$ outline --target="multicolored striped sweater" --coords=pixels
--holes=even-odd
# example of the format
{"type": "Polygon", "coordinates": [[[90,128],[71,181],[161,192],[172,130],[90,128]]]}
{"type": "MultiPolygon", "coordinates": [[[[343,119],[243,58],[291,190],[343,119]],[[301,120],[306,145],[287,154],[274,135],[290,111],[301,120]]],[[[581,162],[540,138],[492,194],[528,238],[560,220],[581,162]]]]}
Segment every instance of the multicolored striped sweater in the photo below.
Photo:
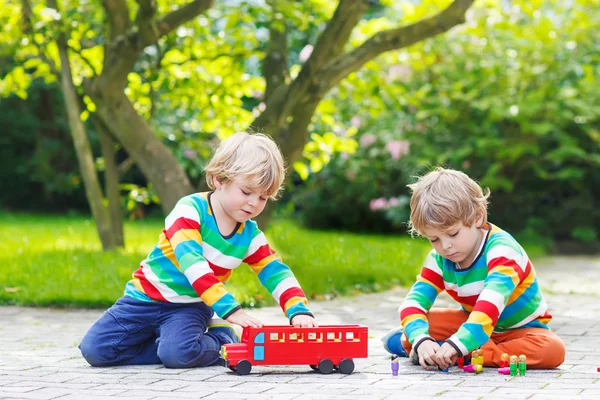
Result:
{"type": "Polygon", "coordinates": [[[440,292],[444,290],[461,305],[464,310],[470,313],[468,319],[447,341],[458,350],[459,356],[463,356],[486,343],[493,332],[501,332],[532,327],[549,329],[547,325],[551,318],[536,277],[535,271],[525,251],[511,235],[496,226],[489,224],[488,231],[482,250],[470,268],[457,269],[455,263],[442,257],[434,249],[429,253],[420,274],[399,309],[401,322],[408,339],[414,346],[418,346],[423,340],[432,340],[426,315],[440,292]]]}
{"type": "Polygon", "coordinates": [[[249,265],[264,286],[279,304],[290,321],[295,315],[304,314],[312,315],[307,307],[307,299],[292,271],[282,263],[278,255],[270,247],[264,235],[253,220],[238,225],[236,231],[227,237],[223,237],[219,231],[210,204],[209,192],[190,195],[181,199],[165,220],[165,227],[160,236],[157,244],[140,266],[126,286],[125,295],[144,301],[159,301],[175,303],[203,302],[212,307],[216,314],[224,319],[242,307],[224,287],[234,271],[242,262],[249,265]]]}

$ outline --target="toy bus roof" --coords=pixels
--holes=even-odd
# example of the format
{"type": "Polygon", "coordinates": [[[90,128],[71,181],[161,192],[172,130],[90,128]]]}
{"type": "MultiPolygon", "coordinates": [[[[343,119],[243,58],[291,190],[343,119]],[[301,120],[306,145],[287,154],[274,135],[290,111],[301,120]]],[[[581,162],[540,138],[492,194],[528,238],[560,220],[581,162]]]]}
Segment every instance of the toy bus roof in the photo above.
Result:
{"type": "Polygon", "coordinates": [[[290,331],[288,330],[297,331],[303,330],[310,331],[340,331],[362,329],[367,329],[368,327],[363,325],[355,324],[350,324],[346,325],[321,325],[317,328],[311,327],[296,327],[289,325],[264,325],[260,328],[248,327],[249,329],[261,331],[290,331]]]}

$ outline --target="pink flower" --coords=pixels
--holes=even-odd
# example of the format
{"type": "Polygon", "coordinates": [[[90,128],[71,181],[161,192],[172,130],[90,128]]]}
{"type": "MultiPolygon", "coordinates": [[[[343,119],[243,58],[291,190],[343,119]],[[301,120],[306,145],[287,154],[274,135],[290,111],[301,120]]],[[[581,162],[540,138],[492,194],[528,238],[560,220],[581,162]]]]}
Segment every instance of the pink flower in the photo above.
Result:
{"type": "Polygon", "coordinates": [[[412,74],[412,70],[410,66],[406,65],[402,65],[396,64],[398,65],[393,65],[389,68],[388,73],[390,79],[395,80],[397,79],[403,82],[405,82],[409,80],[412,74]]]}
{"type": "Polygon", "coordinates": [[[390,199],[388,203],[389,207],[390,208],[397,207],[399,205],[399,201],[398,198],[394,197],[390,198],[390,199]]]}
{"type": "Polygon", "coordinates": [[[356,128],[359,128],[361,124],[361,121],[359,117],[358,116],[354,116],[351,120],[351,125],[356,128]]]}
{"type": "Polygon", "coordinates": [[[370,134],[365,134],[361,136],[360,141],[360,145],[363,147],[368,147],[372,145],[372,144],[376,142],[376,138],[374,135],[370,134]]]}
{"type": "Polygon", "coordinates": [[[409,141],[402,141],[394,140],[386,143],[386,148],[390,153],[393,159],[397,160],[401,158],[401,156],[409,153],[409,141]]]}
{"type": "Polygon", "coordinates": [[[195,159],[196,157],[196,153],[195,151],[190,149],[186,149],[185,151],[184,149],[184,157],[186,157],[188,159],[195,159]]]}
{"type": "Polygon", "coordinates": [[[377,211],[381,209],[385,209],[387,206],[387,201],[385,198],[381,197],[381,198],[371,200],[369,204],[371,210],[373,211],[377,211]]]}
{"type": "Polygon", "coordinates": [[[299,59],[301,62],[305,62],[309,58],[312,53],[313,49],[313,46],[309,44],[303,48],[299,54],[299,59]]]}

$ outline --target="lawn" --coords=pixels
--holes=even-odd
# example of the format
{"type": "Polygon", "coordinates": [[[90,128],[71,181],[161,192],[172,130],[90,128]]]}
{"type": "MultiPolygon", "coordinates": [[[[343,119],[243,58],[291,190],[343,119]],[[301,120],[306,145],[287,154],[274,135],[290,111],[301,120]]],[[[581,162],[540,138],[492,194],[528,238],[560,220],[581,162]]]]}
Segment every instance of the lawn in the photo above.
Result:
{"type": "MultiPolygon", "coordinates": [[[[162,220],[150,220],[127,222],[125,228],[127,248],[108,252],[102,252],[93,223],[89,218],[78,216],[52,216],[17,213],[11,214],[0,212],[0,304],[78,307],[107,307],[122,295],[125,283],[130,279],[132,273],[154,245],[162,228],[162,220]]],[[[304,229],[291,220],[275,220],[266,233],[272,245],[292,269],[309,297],[318,299],[386,289],[396,285],[411,285],[429,248],[427,242],[411,239],[405,236],[363,235],[329,231],[323,232],[304,229]]],[[[235,271],[228,287],[244,306],[260,306],[274,302],[248,267],[242,266],[235,271]]]]}

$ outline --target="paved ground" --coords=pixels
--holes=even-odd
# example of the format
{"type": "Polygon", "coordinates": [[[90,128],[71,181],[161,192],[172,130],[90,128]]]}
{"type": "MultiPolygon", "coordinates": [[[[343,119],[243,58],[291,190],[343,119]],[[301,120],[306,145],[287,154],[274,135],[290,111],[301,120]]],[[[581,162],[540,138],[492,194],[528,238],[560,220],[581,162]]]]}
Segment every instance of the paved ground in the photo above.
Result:
{"type": "MultiPolygon", "coordinates": [[[[405,358],[401,363],[399,376],[392,377],[389,363],[378,338],[397,321],[397,308],[406,292],[403,288],[388,292],[310,304],[322,323],[360,323],[370,326],[370,358],[356,360],[356,371],[351,375],[320,375],[302,367],[255,367],[249,376],[239,376],[222,367],[180,370],[166,369],[160,366],[97,368],[89,367],[81,357],[76,346],[86,330],[102,312],[81,310],[72,311],[10,307],[0,307],[0,398],[29,399],[165,399],[186,398],[219,399],[229,397],[237,399],[347,399],[353,397],[380,399],[403,397],[407,398],[480,399],[600,399],[600,374],[596,370],[600,365],[600,258],[570,258],[539,259],[536,265],[543,286],[548,288],[547,298],[555,318],[551,326],[567,343],[567,360],[559,369],[547,371],[528,371],[527,376],[514,378],[498,375],[495,369],[487,369],[479,375],[468,374],[453,368],[449,373],[429,372],[408,364],[405,358]]],[[[286,323],[278,309],[259,309],[252,313],[267,323],[286,323]]],[[[437,305],[447,305],[447,299],[441,298],[437,305]]]]}

